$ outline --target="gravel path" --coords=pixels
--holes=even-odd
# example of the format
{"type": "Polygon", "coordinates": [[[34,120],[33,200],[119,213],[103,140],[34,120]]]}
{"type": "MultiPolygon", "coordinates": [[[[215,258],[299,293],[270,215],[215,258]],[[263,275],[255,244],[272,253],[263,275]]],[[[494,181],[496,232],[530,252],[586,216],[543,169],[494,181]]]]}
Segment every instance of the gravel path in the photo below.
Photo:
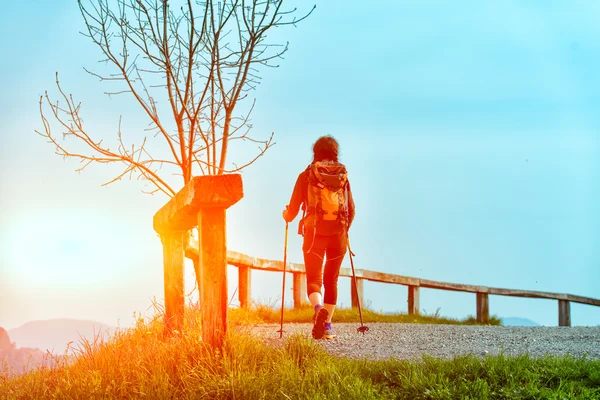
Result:
{"type": "MultiPolygon", "coordinates": [[[[318,341],[331,353],[342,357],[380,359],[388,359],[392,357],[400,359],[419,359],[425,354],[438,358],[449,359],[456,355],[472,355],[482,357],[503,353],[508,356],[527,354],[535,358],[547,355],[564,355],[569,354],[576,357],[586,356],[591,359],[600,359],[600,327],[522,327],[476,326],[390,323],[366,323],[370,330],[363,335],[357,332],[358,323],[339,323],[333,325],[338,338],[318,341]]],[[[279,325],[261,325],[253,328],[253,332],[265,337],[274,339],[279,338],[279,325]]],[[[310,336],[311,324],[284,324],[284,336],[299,333],[310,336]]]]}

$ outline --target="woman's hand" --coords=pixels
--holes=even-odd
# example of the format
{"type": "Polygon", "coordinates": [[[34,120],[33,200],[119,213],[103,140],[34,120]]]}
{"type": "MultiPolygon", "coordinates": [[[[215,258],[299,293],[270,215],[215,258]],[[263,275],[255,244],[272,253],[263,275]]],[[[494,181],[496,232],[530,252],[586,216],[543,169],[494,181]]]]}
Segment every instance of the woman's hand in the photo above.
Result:
{"type": "Polygon", "coordinates": [[[291,222],[287,219],[289,218],[288,214],[287,205],[286,208],[283,210],[282,215],[283,219],[287,222],[291,222]]]}

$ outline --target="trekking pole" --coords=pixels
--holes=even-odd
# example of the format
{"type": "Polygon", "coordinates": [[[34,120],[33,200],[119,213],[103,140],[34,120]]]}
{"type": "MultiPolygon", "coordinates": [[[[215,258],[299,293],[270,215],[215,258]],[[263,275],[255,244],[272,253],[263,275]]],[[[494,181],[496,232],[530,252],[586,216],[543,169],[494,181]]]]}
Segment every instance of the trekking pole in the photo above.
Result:
{"type": "Polygon", "coordinates": [[[286,277],[287,255],[288,232],[288,223],[286,220],[285,235],[284,247],[283,270],[282,295],[282,301],[280,321],[280,331],[276,331],[280,333],[280,340],[282,337],[284,332],[283,329],[284,304],[285,294],[285,281],[286,277]]]}
{"type": "Polygon", "coordinates": [[[357,302],[360,320],[361,326],[356,330],[364,335],[365,332],[369,330],[368,326],[363,325],[363,321],[361,308],[360,299],[358,291],[356,276],[355,271],[353,260],[353,256],[355,255],[352,251],[350,245],[349,237],[347,237],[347,241],[348,249],[350,257],[352,272],[354,286],[357,302]]]}

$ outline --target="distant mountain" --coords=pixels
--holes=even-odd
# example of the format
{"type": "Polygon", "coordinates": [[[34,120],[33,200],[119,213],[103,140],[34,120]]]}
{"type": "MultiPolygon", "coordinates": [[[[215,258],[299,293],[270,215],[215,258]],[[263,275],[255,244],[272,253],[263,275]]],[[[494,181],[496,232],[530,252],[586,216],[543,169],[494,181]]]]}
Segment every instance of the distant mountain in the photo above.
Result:
{"type": "Polygon", "coordinates": [[[8,331],[8,334],[18,347],[27,347],[40,349],[45,353],[47,350],[54,354],[63,354],[67,348],[67,343],[71,342],[70,349],[79,348],[83,338],[92,343],[96,340],[101,338],[105,340],[116,331],[116,327],[111,326],[94,321],[67,319],[51,319],[53,320],[36,321],[28,322],[21,326],[8,331]]]}
{"type": "Polygon", "coordinates": [[[31,370],[41,365],[45,365],[51,367],[54,360],[39,349],[31,348],[18,348],[11,340],[6,330],[0,327],[0,372],[4,372],[5,366],[8,366],[9,370],[18,374],[31,370]]]}
{"type": "Polygon", "coordinates": [[[501,321],[503,326],[540,326],[539,324],[532,320],[526,318],[516,317],[505,317],[507,318],[502,318],[501,321]]]}

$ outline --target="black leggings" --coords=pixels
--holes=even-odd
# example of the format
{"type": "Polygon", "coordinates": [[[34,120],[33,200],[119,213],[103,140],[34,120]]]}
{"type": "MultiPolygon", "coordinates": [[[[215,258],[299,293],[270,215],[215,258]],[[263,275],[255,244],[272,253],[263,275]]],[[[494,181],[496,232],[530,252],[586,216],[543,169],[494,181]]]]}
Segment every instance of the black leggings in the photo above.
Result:
{"type": "Polygon", "coordinates": [[[345,231],[331,235],[324,235],[314,234],[314,231],[307,230],[304,237],[303,250],[307,282],[307,289],[308,295],[315,292],[321,293],[321,288],[324,284],[324,303],[335,305],[337,301],[337,284],[341,265],[345,255],[347,247],[347,237],[345,231]],[[323,271],[323,262],[326,255],[326,260],[323,271]]]}

